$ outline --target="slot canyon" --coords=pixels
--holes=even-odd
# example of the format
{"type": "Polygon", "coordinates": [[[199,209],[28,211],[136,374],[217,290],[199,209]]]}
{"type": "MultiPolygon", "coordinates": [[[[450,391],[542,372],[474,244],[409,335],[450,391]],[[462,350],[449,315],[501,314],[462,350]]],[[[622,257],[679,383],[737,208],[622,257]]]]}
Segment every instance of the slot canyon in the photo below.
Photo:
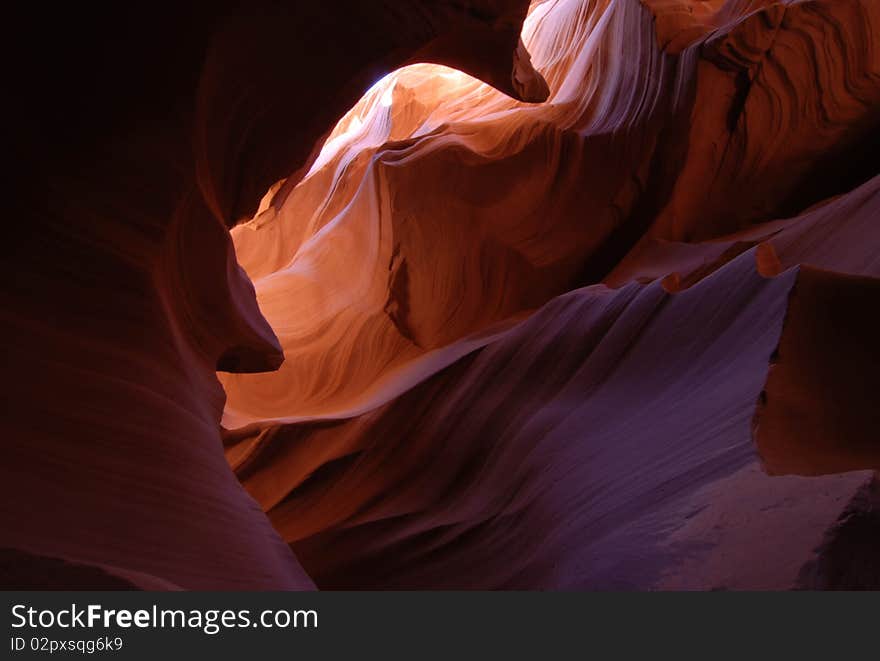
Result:
{"type": "Polygon", "coordinates": [[[156,6],[33,8],[5,43],[9,189],[2,253],[3,413],[0,472],[0,584],[9,589],[272,590],[766,590],[880,589],[880,2],[869,0],[357,0],[220,2],[156,6]]]}

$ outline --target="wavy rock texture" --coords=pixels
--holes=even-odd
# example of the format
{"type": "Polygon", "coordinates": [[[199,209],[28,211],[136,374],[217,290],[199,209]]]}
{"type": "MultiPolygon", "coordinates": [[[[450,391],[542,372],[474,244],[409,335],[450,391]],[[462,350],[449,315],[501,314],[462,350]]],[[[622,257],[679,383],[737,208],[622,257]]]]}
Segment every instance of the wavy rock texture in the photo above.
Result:
{"type": "MultiPolygon", "coordinates": [[[[814,272],[793,270],[768,280],[755,273],[753,253],[747,253],[691,289],[671,296],[659,282],[610,290],[599,285],[559,297],[475,356],[464,359],[380,409],[350,421],[313,423],[270,428],[244,447],[240,441],[229,452],[246,487],[269,511],[274,525],[289,541],[318,584],[327,587],[376,587],[563,588],[732,587],[786,587],[785,578],[795,582],[799,565],[783,568],[794,543],[805,555],[818,531],[802,522],[788,548],[756,550],[753,545],[774,521],[757,513],[798,492],[813,515],[837,515],[841,498],[816,497],[821,490],[850,489],[867,479],[864,474],[808,486],[796,479],[763,492],[749,428],[774,349],[797,332],[782,326],[793,285],[803,298],[814,272]],[[730,509],[741,517],[752,516],[751,529],[714,553],[732,555],[707,577],[679,564],[693,554],[710,554],[707,542],[686,527],[699,515],[721,522],[730,509]],[[725,503],[711,489],[727,479],[737,498],[757,503],[725,503]],[[759,567],[758,576],[744,575],[743,559],[759,567]],[[759,562],[761,553],[769,555],[777,575],[759,562]]],[[[861,458],[857,466],[877,465],[876,444],[873,456],[861,458]]],[[[787,369],[781,359],[773,368],[775,374],[787,369]]]]}
{"type": "Polygon", "coordinates": [[[4,585],[19,587],[139,586],[196,589],[295,589],[315,586],[252,498],[241,488],[224,457],[219,423],[225,397],[214,370],[244,372],[277,368],[284,357],[275,335],[258,310],[251,283],[236,262],[226,224],[234,224],[239,209],[256,209],[260,197],[249,192],[308,164],[311,149],[376,78],[415,57],[462,67],[520,97],[541,100],[547,90],[518,38],[527,3],[519,0],[413,3],[379,2],[368,23],[352,21],[362,15],[362,2],[333,2],[317,14],[309,2],[286,10],[249,6],[256,18],[245,22],[234,3],[140,11],[96,9],[36,16],[17,33],[42,35],[39,43],[13,38],[5,61],[22,63],[9,78],[21,101],[9,106],[16,191],[3,248],[4,281],[0,290],[5,375],[0,391],[6,423],[0,477],[0,567],[4,585]],[[294,95],[300,110],[280,126],[266,108],[288,110],[294,95]],[[336,116],[310,112],[305,108],[342,108],[336,116]],[[303,34],[300,40],[278,40],[278,31],[303,34]],[[299,69],[303,89],[290,74],[299,69]],[[278,161],[277,146],[289,151],[278,161]]]}
{"type": "Polygon", "coordinates": [[[541,589],[757,589],[871,587],[877,579],[873,471],[880,470],[876,397],[880,387],[880,167],[880,4],[869,0],[586,0],[348,1],[243,7],[224,3],[163,16],[112,15],[87,34],[47,26],[46,49],[11,83],[28,102],[11,108],[19,200],[3,257],[8,274],[0,290],[7,372],[0,389],[7,415],[0,472],[0,580],[14,586],[174,589],[420,588],[541,589]]]}
{"type": "Polygon", "coordinates": [[[880,53],[872,36],[880,27],[878,6],[869,2],[549,2],[533,3],[522,37],[551,92],[546,105],[520,104],[457,72],[418,65],[381,80],[338,124],[311,169],[280,206],[271,190],[255,219],[232,230],[238,259],[254,281],[261,309],[280,338],[287,360],[275,374],[223,376],[227,454],[238,475],[321,588],[791,588],[849,499],[880,465],[875,407],[878,316],[877,163],[880,53]]]}

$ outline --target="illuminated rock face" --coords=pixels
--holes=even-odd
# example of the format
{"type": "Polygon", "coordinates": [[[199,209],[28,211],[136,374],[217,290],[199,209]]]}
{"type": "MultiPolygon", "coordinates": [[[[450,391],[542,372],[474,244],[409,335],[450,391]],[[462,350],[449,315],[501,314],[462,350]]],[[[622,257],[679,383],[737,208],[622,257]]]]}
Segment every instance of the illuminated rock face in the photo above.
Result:
{"type": "Polygon", "coordinates": [[[512,94],[530,94],[538,101],[546,91],[517,42],[526,2],[494,0],[459,3],[381,3],[370,28],[341,21],[364,5],[361,1],[327,3],[329,14],[318,23],[302,23],[295,8],[282,15],[251,5],[257,19],[242,23],[236,9],[217,2],[207,14],[182,8],[141,16],[127,10],[98,15],[35,17],[43,42],[14,44],[15,61],[29,61],[10,81],[22,96],[10,109],[17,188],[3,257],[5,278],[1,293],[5,376],[0,391],[6,417],[0,484],[0,574],[7,585],[81,587],[90,575],[97,585],[230,589],[309,588],[314,585],[252,498],[243,490],[224,457],[219,424],[225,399],[215,369],[243,372],[276,369],[284,358],[275,335],[258,310],[251,283],[236,262],[226,224],[233,224],[239,208],[256,210],[260,195],[248,198],[253,182],[272,181],[308,164],[309,151],[378,76],[419,55],[471,69],[512,94]],[[287,125],[273,125],[264,108],[287,101],[295,85],[300,108],[341,108],[337,115],[291,116],[287,125]],[[254,39],[270,37],[279,30],[304,36],[260,48],[254,39]],[[473,37],[490,32],[496,39],[457,45],[451,36],[460,28],[473,37]],[[225,65],[240,58],[253,80],[242,80],[242,70],[225,65]],[[277,144],[293,149],[283,161],[275,160],[277,144]],[[357,53],[340,50],[357,36],[357,53]],[[291,85],[291,71],[306,69],[291,85]]]}
{"type": "Polygon", "coordinates": [[[870,2],[806,3],[562,2],[534,3],[522,34],[551,91],[547,104],[521,104],[456,71],[417,64],[382,80],[340,121],[308,174],[279,206],[270,192],[255,219],[232,230],[238,258],[256,285],[258,302],[284,347],[286,363],[274,374],[225,375],[227,454],[242,481],[321,587],[616,588],[786,588],[800,584],[801,570],[847,501],[880,465],[872,395],[880,384],[868,364],[877,357],[879,253],[876,238],[879,182],[873,153],[880,117],[880,52],[869,36],[880,24],[878,8],[870,2]]]}
{"type": "Polygon", "coordinates": [[[870,0],[767,2],[755,0],[505,0],[376,2],[346,1],[247,12],[220,4],[171,29],[160,15],[96,34],[90,50],[49,39],[60,54],[21,78],[25,98],[15,150],[22,179],[7,280],[0,291],[8,376],[0,387],[8,414],[0,479],[0,579],[21,585],[169,588],[563,588],[690,589],[866,586],[872,572],[840,570],[840,557],[877,557],[865,483],[880,466],[877,407],[880,318],[880,174],[876,161],[880,116],[880,5],[870,0]],[[165,35],[162,57],[140,33],[165,35]],[[57,122],[58,98],[70,106],[57,122]]]}

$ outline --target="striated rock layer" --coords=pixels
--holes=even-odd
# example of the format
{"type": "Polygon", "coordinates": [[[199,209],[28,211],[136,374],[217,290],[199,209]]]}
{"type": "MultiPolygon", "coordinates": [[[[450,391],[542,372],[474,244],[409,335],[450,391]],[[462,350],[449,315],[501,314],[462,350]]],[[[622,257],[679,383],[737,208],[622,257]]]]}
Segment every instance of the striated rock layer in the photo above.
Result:
{"type": "Polygon", "coordinates": [[[289,589],[314,587],[289,548],[236,479],[224,457],[219,424],[225,397],[214,370],[245,372],[277,368],[284,358],[275,334],[259,312],[251,283],[237,264],[227,229],[244,209],[256,210],[260,197],[250,192],[308,164],[311,149],[339,118],[303,109],[349,107],[377,77],[414,58],[458,65],[521,97],[540,101],[547,93],[518,38],[527,3],[520,0],[379,3],[369,24],[344,21],[364,13],[359,1],[331,3],[323,13],[307,2],[287,9],[249,5],[250,21],[234,3],[140,11],[95,9],[33,17],[33,29],[18,29],[20,36],[40,33],[39,44],[12,38],[6,62],[25,62],[9,79],[21,100],[8,108],[16,192],[3,248],[4,277],[0,293],[5,376],[0,387],[5,416],[0,477],[0,572],[6,587],[74,587],[128,584],[144,587],[173,586],[190,589],[289,589]],[[289,109],[295,95],[300,114],[279,125],[267,107],[289,109]],[[279,30],[303,38],[278,40],[279,30]],[[290,151],[279,161],[276,145],[290,151]],[[296,89],[296,68],[305,87],[296,89]]]}
{"type": "Polygon", "coordinates": [[[5,586],[131,589],[471,588],[488,589],[758,589],[876,587],[879,528],[875,515],[880,338],[880,4],[870,0],[426,0],[218,4],[145,14],[119,11],[72,32],[61,14],[43,26],[45,49],[11,41],[12,53],[33,55],[10,82],[26,101],[10,108],[17,192],[4,251],[0,304],[6,372],[0,391],[6,413],[0,469],[0,580],[5,586]]]}
{"type": "Polygon", "coordinates": [[[802,570],[850,499],[880,465],[875,406],[880,255],[876,145],[880,115],[880,53],[872,36],[880,27],[878,6],[869,2],[587,2],[559,0],[533,4],[522,37],[551,90],[547,104],[520,104],[459,73],[429,66],[408,67],[381,81],[339,122],[311,169],[279,207],[269,193],[255,219],[232,230],[238,258],[255,283],[259,304],[284,348],[287,361],[275,374],[224,375],[227,457],[321,588],[788,588],[803,585],[802,570]]]}

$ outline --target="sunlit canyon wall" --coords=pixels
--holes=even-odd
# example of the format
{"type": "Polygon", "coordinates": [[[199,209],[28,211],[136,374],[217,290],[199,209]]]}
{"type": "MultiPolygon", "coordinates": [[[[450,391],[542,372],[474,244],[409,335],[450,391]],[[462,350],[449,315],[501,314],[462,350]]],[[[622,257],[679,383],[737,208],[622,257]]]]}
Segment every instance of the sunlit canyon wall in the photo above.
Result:
{"type": "Polygon", "coordinates": [[[69,67],[97,67],[89,99],[60,73],[25,76],[34,106],[20,116],[21,198],[2,301],[5,359],[0,574],[7,585],[168,589],[760,589],[880,587],[880,279],[880,4],[869,0],[746,1],[612,0],[353,2],[303,3],[263,12],[213,7],[169,35],[170,61],[154,63],[150,44],[112,40],[120,64],[73,61],[69,67]]]}

